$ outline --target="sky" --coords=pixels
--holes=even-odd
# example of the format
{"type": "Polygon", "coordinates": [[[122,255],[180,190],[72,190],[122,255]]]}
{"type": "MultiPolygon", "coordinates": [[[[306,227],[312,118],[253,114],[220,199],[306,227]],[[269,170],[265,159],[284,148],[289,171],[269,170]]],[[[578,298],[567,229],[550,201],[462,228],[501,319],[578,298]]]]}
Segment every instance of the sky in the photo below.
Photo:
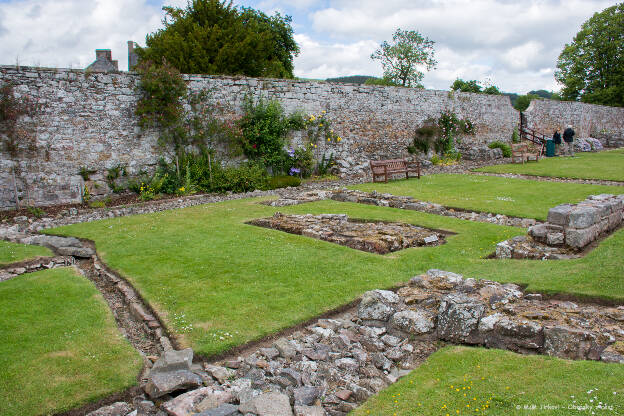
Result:
{"type": "MultiPolygon", "coordinates": [[[[582,24],[595,13],[617,3],[613,1],[593,0],[293,0],[235,0],[234,4],[261,10],[270,15],[276,12],[291,16],[295,38],[302,52],[294,59],[295,75],[302,78],[324,79],[331,77],[354,75],[382,76],[381,62],[371,60],[370,56],[384,40],[390,41],[396,29],[415,30],[435,42],[436,69],[425,73],[424,87],[434,89],[448,89],[455,79],[476,80],[483,85],[496,85],[503,91],[523,94],[531,90],[543,89],[557,91],[560,87],[554,79],[557,58],[566,43],[570,43],[582,24]]],[[[0,0],[0,64],[71,68],[84,68],[95,59],[95,49],[110,49],[121,70],[127,69],[127,40],[133,40],[143,46],[146,35],[162,27],[162,5],[185,7],[187,0],[0,0]]]]}

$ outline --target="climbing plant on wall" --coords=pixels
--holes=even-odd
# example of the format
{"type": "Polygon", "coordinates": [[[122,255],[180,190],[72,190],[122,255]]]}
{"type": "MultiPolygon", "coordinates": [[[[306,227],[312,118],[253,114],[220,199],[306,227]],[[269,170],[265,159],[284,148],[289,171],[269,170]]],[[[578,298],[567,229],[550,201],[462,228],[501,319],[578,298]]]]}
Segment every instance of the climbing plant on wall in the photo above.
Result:
{"type": "Polygon", "coordinates": [[[2,150],[6,151],[13,157],[18,157],[20,150],[25,150],[36,151],[36,139],[32,128],[29,128],[26,122],[28,118],[32,119],[41,107],[37,101],[27,96],[16,96],[13,85],[6,83],[0,87],[0,138],[2,145],[2,150]]]}

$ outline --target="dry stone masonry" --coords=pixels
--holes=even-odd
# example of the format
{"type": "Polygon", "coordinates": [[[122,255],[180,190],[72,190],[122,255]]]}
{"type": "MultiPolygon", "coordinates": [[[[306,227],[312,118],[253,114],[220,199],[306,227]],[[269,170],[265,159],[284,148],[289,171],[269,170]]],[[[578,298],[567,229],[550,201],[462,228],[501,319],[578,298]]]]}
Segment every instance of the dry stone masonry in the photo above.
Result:
{"type": "Polygon", "coordinates": [[[168,351],[155,362],[144,386],[146,395],[135,398],[133,416],[248,415],[268,416],[283,415],[345,415],[363,402],[419,365],[442,342],[500,348],[524,354],[542,354],[568,359],[599,361],[624,365],[624,306],[612,307],[544,299],[540,294],[525,294],[519,286],[469,278],[450,272],[433,269],[411,279],[409,284],[396,291],[376,290],[366,292],[356,308],[329,319],[320,319],[299,331],[241,355],[214,362],[192,363],[192,350],[168,351]]]}
{"type": "Polygon", "coordinates": [[[433,214],[447,216],[472,221],[519,227],[527,228],[538,223],[535,219],[505,216],[507,215],[469,211],[453,208],[445,207],[439,204],[416,200],[407,196],[397,196],[386,193],[356,191],[344,188],[332,190],[315,190],[266,202],[265,204],[273,206],[287,206],[329,199],[342,202],[350,202],[417,211],[433,214]]]}
{"type": "MultiPolygon", "coordinates": [[[[139,77],[133,73],[92,73],[75,70],[1,66],[0,81],[12,83],[18,96],[29,96],[41,105],[41,110],[33,119],[23,120],[23,127],[32,132],[35,139],[34,146],[22,148],[18,158],[0,151],[0,209],[15,208],[15,187],[24,205],[46,205],[81,202],[85,182],[79,174],[81,167],[95,172],[89,177],[91,193],[110,194],[106,178],[108,169],[123,165],[131,176],[154,168],[161,154],[157,141],[157,131],[141,131],[134,113],[139,77]]],[[[332,152],[342,175],[367,174],[369,160],[405,157],[415,128],[431,117],[438,117],[442,111],[452,110],[461,118],[469,118],[476,126],[477,136],[462,138],[462,150],[468,158],[498,158],[501,152],[484,147],[487,143],[496,140],[509,141],[520,116],[507,97],[490,95],[394,87],[368,86],[302,81],[215,76],[185,75],[190,91],[212,90],[210,105],[216,105],[224,109],[224,118],[233,120],[241,116],[243,100],[246,94],[279,100],[287,112],[301,110],[311,114],[327,113],[335,130],[343,139],[339,144],[319,144],[320,151],[328,157],[332,152]]],[[[597,137],[606,146],[624,146],[624,109],[575,103],[534,100],[526,114],[530,126],[548,133],[554,125],[572,124],[577,130],[577,137],[597,137]]],[[[295,133],[293,140],[301,140],[295,133]]]]}
{"type": "Polygon", "coordinates": [[[75,264],[75,258],[70,256],[56,256],[54,257],[43,257],[32,260],[7,265],[0,268],[0,282],[16,277],[23,274],[37,271],[70,266],[75,264]]]}
{"type": "Polygon", "coordinates": [[[573,126],[576,134],[574,139],[591,137],[599,140],[604,147],[624,147],[624,108],[613,107],[569,101],[533,100],[528,109],[524,112],[528,126],[551,137],[555,130],[562,132],[568,124],[573,126]]]}
{"type": "Polygon", "coordinates": [[[603,194],[591,196],[587,199],[577,204],[563,204],[550,209],[548,215],[546,223],[534,225],[528,229],[528,236],[521,236],[499,243],[496,249],[496,258],[562,259],[575,257],[590,244],[609,234],[621,226],[624,218],[624,194],[618,195],[603,194]]]}
{"type": "Polygon", "coordinates": [[[349,219],[346,214],[298,215],[287,215],[277,212],[272,217],[253,220],[250,224],[326,241],[363,251],[380,254],[386,254],[411,247],[424,246],[436,246],[444,243],[444,237],[442,233],[405,223],[375,222],[349,219]]]}

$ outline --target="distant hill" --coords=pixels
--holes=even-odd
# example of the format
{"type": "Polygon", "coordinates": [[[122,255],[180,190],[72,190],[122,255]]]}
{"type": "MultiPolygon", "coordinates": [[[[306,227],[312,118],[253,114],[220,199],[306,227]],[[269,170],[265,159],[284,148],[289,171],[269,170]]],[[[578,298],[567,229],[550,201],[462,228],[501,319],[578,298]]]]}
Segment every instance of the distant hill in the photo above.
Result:
{"type": "Polygon", "coordinates": [[[511,101],[512,106],[515,106],[516,101],[520,95],[516,93],[509,93],[503,92],[502,95],[509,96],[511,101]]]}
{"type": "Polygon", "coordinates": [[[539,96],[540,98],[551,99],[553,94],[553,92],[541,89],[542,90],[536,90],[530,91],[526,94],[531,94],[539,96]]]}
{"type": "Polygon", "coordinates": [[[327,78],[326,81],[329,82],[345,83],[360,84],[364,84],[367,80],[371,78],[376,78],[372,76],[358,75],[353,75],[355,76],[350,76],[331,78],[327,78]]]}

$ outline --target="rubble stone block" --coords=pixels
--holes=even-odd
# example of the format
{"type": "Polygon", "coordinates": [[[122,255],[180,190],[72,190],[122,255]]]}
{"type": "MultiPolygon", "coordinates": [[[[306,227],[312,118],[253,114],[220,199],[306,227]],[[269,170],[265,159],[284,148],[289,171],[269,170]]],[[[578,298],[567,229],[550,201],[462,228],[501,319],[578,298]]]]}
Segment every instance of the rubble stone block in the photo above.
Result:
{"type": "Polygon", "coordinates": [[[547,221],[552,224],[563,226],[568,225],[568,220],[570,213],[572,210],[572,206],[568,204],[564,204],[551,208],[548,213],[547,221]]]}
{"type": "Polygon", "coordinates": [[[595,224],[600,221],[599,211],[596,208],[587,206],[577,206],[571,211],[569,215],[568,226],[572,228],[581,229],[587,228],[595,224]]]}
{"type": "Polygon", "coordinates": [[[433,317],[428,312],[421,310],[405,310],[394,314],[390,320],[390,327],[408,334],[419,335],[425,334],[430,332],[434,329],[435,325],[433,317]]]}
{"type": "Polygon", "coordinates": [[[546,240],[547,244],[553,246],[562,245],[565,241],[565,237],[563,233],[548,233],[547,236],[546,240]]]}
{"type": "Polygon", "coordinates": [[[358,317],[362,319],[373,320],[386,321],[394,314],[399,303],[399,297],[393,292],[385,290],[373,290],[365,293],[362,297],[362,299],[358,308],[358,317]]]}
{"type": "Polygon", "coordinates": [[[560,325],[558,326],[544,328],[544,352],[549,355],[561,358],[574,359],[586,359],[588,356],[596,339],[595,334],[584,330],[572,328],[567,326],[560,325]]]}
{"type": "Polygon", "coordinates": [[[443,298],[440,304],[438,314],[438,336],[442,339],[453,342],[472,343],[476,343],[475,338],[479,321],[486,308],[484,304],[478,299],[462,294],[449,294],[443,298]]]}
{"type": "Polygon", "coordinates": [[[582,229],[578,229],[570,228],[566,229],[565,238],[565,242],[568,246],[579,249],[584,247],[590,243],[595,240],[599,233],[596,226],[586,228],[582,229]]]}

